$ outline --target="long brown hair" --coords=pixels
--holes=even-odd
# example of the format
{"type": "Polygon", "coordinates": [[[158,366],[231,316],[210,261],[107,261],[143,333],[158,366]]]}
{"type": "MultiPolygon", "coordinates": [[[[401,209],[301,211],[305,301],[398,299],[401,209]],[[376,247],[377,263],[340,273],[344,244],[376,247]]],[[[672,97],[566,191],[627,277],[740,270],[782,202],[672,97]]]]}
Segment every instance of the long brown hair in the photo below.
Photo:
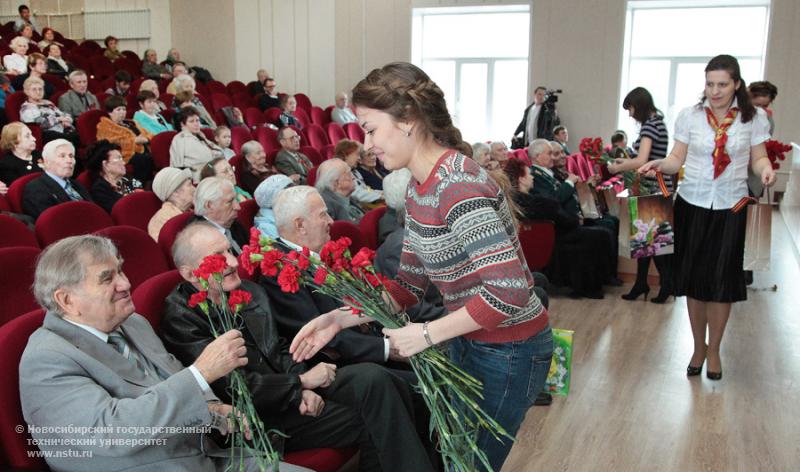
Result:
{"type": "Polygon", "coordinates": [[[455,149],[470,156],[471,150],[469,144],[463,141],[461,133],[453,124],[447,108],[443,92],[429,77],[426,73],[413,64],[402,62],[395,62],[373,70],[354,87],[352,95],[352,104],[386,112],[397,121],[415,120],[421,127],[423,132],[429,134],[436,143],[442,146],[455,149]]]}

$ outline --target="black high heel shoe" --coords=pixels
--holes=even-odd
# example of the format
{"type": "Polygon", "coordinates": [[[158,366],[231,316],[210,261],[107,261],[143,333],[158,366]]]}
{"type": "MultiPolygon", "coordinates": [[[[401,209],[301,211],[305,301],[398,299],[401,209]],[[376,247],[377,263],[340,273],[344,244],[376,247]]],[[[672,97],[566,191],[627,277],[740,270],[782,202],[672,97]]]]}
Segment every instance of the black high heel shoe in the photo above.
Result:
{"type": "Polygon", "coordinates": [[[708,379],[716,381],[721,380],[722,376],[722,371],[718,372],[714,372],[708,371],[707,370],[706,375],[708,379]]]}
{"type": "MultiPolygon", "coordinates": [[[[686,373],[687,377],[697,376],[701,374],[703,366],[702,362],[701,365],[697,367],[696,367],[689,365],[687,367],[687,371],[686,373]]],[[[709,375],[709,373],[706,374],[709,375]]]]}
{"type": "Polygon", "coordinates": [[[640,295],[644,294],[644,299],[646,302],[650,290],[649,286],[639,287],[634,285],[629,293],[621,295],[622,299],[630,301],[636,300],[640,295]]]}

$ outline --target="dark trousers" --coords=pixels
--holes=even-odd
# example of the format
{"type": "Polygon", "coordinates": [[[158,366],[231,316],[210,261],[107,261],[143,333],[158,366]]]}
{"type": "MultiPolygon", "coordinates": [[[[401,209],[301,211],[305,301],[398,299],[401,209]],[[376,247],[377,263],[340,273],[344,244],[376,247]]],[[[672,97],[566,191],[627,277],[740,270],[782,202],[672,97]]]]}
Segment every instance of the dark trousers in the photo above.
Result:
{"type": "Polygon", "coordinates": [[[317,390],[325,401],[325,407],[318,418],[291,413],[282,418],[284,432],[290,436],[285,442],[285,450],[290,451],[320,447],[344,447],[358,445],[360,450],[359,470],[364,471],[430,471],[434,470],[416,430],[411,387],[406,380],[377,364],[363,363],[339,368],[334,382],[327,388],[317,390]]]}
{"type": "Polygon", "coordinates": [[[619,219],[611,215],[606,215],[597,219],[584,219],[584,226],[590,228],[604,231],[603,235],[597,237],[602,237],[605,241],[607,249],[604,253],[604,274],[606,277],[604,281],[610,278],[616,278],[618,270],[618,247],[619,219]]]}
{"type": "Polygon", "coordinates": [[[610,249],[608,236],[603,229],[585,227],[581,226],[557,236],[556,243],[556,252],[552,266],[554,280],[566,280],[569,286],[574,290],[580,292],[587,292],[601,290],[603,282],[608,274],[605,267],[608,263],[606,254],[610,249]]]}

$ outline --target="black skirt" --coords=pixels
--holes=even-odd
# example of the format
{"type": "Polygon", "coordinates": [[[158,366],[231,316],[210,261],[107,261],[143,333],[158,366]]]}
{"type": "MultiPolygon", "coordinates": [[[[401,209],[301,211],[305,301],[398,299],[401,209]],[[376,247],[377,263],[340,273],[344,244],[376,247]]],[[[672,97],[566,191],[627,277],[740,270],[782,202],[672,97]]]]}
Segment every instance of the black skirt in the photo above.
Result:
{"type": "Polygon", "coordinates": [[[743,260],[747,215],[746,209],[734,214],[730,209],[715,210],[694,206],[677,195],[674,208],[675,231],[674,266],[675,296],[686,296],[705,302],[731,303],[746,300],[747,296],[743,267],[743,260]]]}

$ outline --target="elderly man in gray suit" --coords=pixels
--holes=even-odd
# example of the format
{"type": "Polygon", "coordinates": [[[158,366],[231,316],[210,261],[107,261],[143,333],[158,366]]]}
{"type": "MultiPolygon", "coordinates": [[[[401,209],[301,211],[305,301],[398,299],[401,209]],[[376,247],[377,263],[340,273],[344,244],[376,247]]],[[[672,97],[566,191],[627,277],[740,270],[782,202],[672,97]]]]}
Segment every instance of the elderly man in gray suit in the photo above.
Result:
{"type": "Polygon", "coordinates": [[[296,185],[305,185],[307,182],[308,173],[314,166],[310,159],[299,151],[301,139],[300,135],[293,129],[289,127],[285,127],[280,130],[278,134],[278,138],[282,149],[276,155],[274,164],[278,171],[290,177],[296,185]]]}
{"type": "Polygon", "coordinates": [[[71,72],[68,77],[70,89],[59,98],[58,104],[58,108],[72,116],[73,120],[77,120],[78,116],[88,110],[101,108],[97,98],[88,89],[88,77],[86,72],[78,69],[71,72]]]}
{"type": "Polygon", "coordinates": [[[319,167],[315,185],[326,205],[329,214],[334,221],[340,220],[347,221],[357,225],[365,213],[358,203],[352,196],[356,188],[354,178],[347,163],[338,158],[333,158],[323,162],[319,167]]]}
{"type": "MultiPolygon", "coordinates": [[[[166,351],[146,319],[134,312],[129,283],[121,269],[122,261],[114,244],[106,238],[95,236],[77,236],[63,239],[43,251],[36,268],[34,290],[37,300],[47,311],[43,326],[31,335],[20,362],[20,391],[23,414],[51,469],[61,471],[210,471],[224,470],[230,453],[220,449],[203,434],[213,427],[225,433],[231,406],[220,403],[208,385],[247,362],[245,343],[240,332],[232,329],[206,347],[192,365],[186,368],[166,351]]],[[[254,460],[248,457],[247,470],[258,470],[254,460]]],[[[307,470],[282,464],[280,470],[307,470]]]]}

